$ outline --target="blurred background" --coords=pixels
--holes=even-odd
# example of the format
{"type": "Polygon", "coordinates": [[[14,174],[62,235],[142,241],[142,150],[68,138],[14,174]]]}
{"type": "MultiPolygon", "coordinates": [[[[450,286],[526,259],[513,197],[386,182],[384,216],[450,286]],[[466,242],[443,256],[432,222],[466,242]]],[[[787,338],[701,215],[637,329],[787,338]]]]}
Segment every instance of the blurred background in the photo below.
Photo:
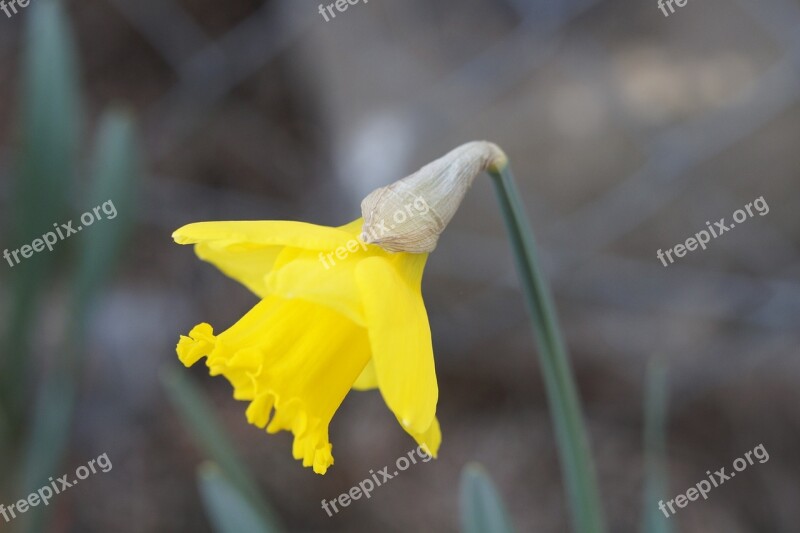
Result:
{"type": "MultiPolygon", "coordinates": [[[[54,499],[48,532],[210,532],[194,473],[206,458],[167,397],[158,374],[178,365],[174,349],[178,336],[204,320],[224,330],[256,303],[254,295],[171,241],[171,231],[191,221],[283,218],[337,226],[358,217],[362,196],[408,174],[467,140],[492,139],[509,154],[543,252],[583,400],[610,532],[637,532],[642,519],[644,381],[648,361],[660,357],[669,374],[668,470],[670,499],[762,442],[771,456],[669,519],[676,532],[795,532],[800,521],[800,363],[800,238],[797,134],[800,117],[800,3],[795,0],[693,0],[666,18],[654,1],[548,0],[424,0],[359,2],[328,22],[309,1],[86,0],[63,2],[75,38],[82,135],[74,180],[30,193],[39,229],[21,233],[19,152],[26,141],[25,112],[25,44],[43,39],[41,32],[25,36],[35,5],[0,21],[0,246],[12,250],[99,204],[80,187],[89,181],[107,110],[122,105],[135,126],[139,172],[112,199],[131,218],[115,266],[86,308],[83,341],[67,341],[75,309],[69,265],[102,251],[81,252],[96,230],[73,236],[49,256],[52,269],[35,284],[39,295],[23,352],[4,343],[3,360],[26,352],[27,371],[4,375],[22,388],[24,420],[7,431],[18,440],[37,419],[35,397],[59,371],[65,344],[81,355],[65,457],[47,475],[66,473],[106,452],[114,467],[54,499]],[[762,195],[770,209],[665,269],[655,251],[670,248],[762,195]],[[69,201],[64,213],[48,208],[58,188],[69,201]]],[[[554,439],[532,336],[490,179],[479,178],[429,262],[423,286],[433,334],[440,391],[439,412],[444,438],[439,460],[417,465],[330,519],[320,506],[415,447],[375,392],[349,394],[330,427],[336,465],[322,478],[292,459],[290,434],[269,436],[248,424],[225,379],[208,377],[204,365],[182,372],[203,389],[251,474],[289,532],[457,531],[458,475],[467,461],[480,460],[491,474],[518,531],[565,532],[569,526],[554,439]]],[[[26,298],[12,297],[27,262],[13,268],[0,266],[3,330],[12,330],[26,298]]],[[[28,492],[8,482],[0,491],[0,502],[10,504],[28,492]]],[[[56,57],[43,71],[63,67],[56,57]]],[[[38,400],[47,412],[59,406],[38,400]]],[[[0,477],[10,480],[11,464],[0,477]]]]}

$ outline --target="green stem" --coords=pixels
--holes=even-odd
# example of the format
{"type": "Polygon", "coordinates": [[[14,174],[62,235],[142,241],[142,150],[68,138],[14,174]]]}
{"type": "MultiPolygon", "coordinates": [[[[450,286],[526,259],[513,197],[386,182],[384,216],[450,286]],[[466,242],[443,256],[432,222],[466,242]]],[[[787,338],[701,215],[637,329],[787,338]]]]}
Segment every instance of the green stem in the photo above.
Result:
{"type": "Polygon", "coordinates": [[[581,533],[603,533],[605,529],[599,494],[577,390],[561,333],[552,297],[539,265],[534,237],[507,161],[502,159],[487,170],[494,183],[510,238],[526,301],[532,317],[532,321],[548,401],[555,428],[561,466],[565,477],[565,486],[572,513],[574,530],[581,533]]]}

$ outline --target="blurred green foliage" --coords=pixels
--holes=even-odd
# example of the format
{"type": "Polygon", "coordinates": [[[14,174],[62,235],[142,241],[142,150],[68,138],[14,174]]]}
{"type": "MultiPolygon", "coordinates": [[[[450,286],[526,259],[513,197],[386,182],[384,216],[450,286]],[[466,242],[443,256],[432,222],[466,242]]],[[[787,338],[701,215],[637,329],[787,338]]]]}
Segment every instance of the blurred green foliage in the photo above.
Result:
{"type": "Polygon", "coordinates": [[[250,509],[260,517],[260,522],[270,526],[266,531],[281,531],[277,516],[267,503],[245,465],[238,455],[233,445],[227,437],[223,427],[213,414],[213,407],[200,389],[196,387],[182,371],[167,368],[162,371],[162,381],[171,402],[204,454],[216,463],[223,473],[215,476],[213,481],[206,480],[204,493],[207,510],[212,517],[219,517],[221,511],[215,507],[209,507],[208,502],[209,489],[216,494],[224,490],[228,499],[239,498],[244,500],[236,505],[250,509]],[[218,487],[223,481],[228,488],[218,487]],[[212,483],[213,487],[209,487],[207,483],[212,483]]]}
{"type": "MultiPolygon", "coordinates": [[[[75,183],[81,126],[82,108],[79,91],[74,40],[59,2],[47,0],[34,9],[26,20],[25,45],[19,110],[20,130],[15,160],[16,173],[13,184],[12,231],[8,236],[15,248],[49,231],[55,222],[66,220],[69,210],[71,188],[75,183]]],[[[35,326],[40,298],[53,274],[56,256],[50,253],[39,253],[14,268],[11,273],[11,313],[5,340],[2,364],[2,404],[12,435],[18,435],[27,399],[28,375],[31,360],[30,339],[35,326]]]]}
{"type": "Polygon", "coordinates": [[[643,533],[671,533],[672,529],[669,521],[658,508],[658,502],[666,499],[668,480],[666,460],[668,387],[667,374],[663,363],[657,358],[650,362],[645,386],[644,419],[645,482],[643,504],[643,533]]]}
{"type": "MultiPolygon", "coordinates": [[[[44,250],[15,265],[9,275],[11,288],[10,319],[4,332],[0,379],[0,449],[2,453],[0,492],[14,500],[50,483],[47,478],[57,475],[70,438],[72,420],[85,352],[86,325],[92,302],[110,275],[133,227],[136,192],[140,176],[133,120],[126,112],[108,111],[100,120],[87,184],[80,181],[79,149],[83,144],[81,123],[84,113],[81,103],[76,44],[62,5],[58,0],[40,0],[26,11],[25,45],[19,112],[19,133],[11,204],[13,213],[9,248],[15,249],[53,230],[53,226],[79,218],[72,206],[89,211],[110,199],[118,215],[98,221],[91,231],[57,242],[53,251],[44,250]],[[34,343],[40,336],[41,304],[56,280],[66,275],[70,289],[65,337],[59,341],[58,355],[46,363],[46,374],[35,373],[34,343]]],[[[36,506],[14,520],[12,526],[19,531],[46,531],[49,506],[36,506]]]]}
{"type": "Polygon", "coordinates": [[[470,464],[465,467],[462,473],[460,492],[460,520],[462,533],[513,533],[513,527],[502,500],[497,490],[483,467],[477,464],[470,464]]]}
{"type": "Polygon", "coordinates": [[[218,533],[277,533],[282,530],[275,524],[268,520],[251,504],[249,499],[233,483],[229,482],[216,465],[208,463],[200,467],[198,471],[198,483],[206,510],[214,530],[218,533]]]}

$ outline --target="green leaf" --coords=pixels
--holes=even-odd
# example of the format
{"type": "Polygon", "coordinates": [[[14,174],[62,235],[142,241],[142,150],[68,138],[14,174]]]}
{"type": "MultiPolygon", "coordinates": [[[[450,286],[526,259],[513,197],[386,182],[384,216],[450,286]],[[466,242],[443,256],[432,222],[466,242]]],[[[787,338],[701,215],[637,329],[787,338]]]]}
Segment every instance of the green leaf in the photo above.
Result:
{"type": "Polygon", "coordinates": [[[566,494],[574,529],[582,533],[605,533],[606,527],[587,431],[577,387],[560,326],[553,297],[538,255],[538,250],[522,199],[507,160],[495,162],[488,170],[494,184],[509,237],[527,306],[530,312],[532,329],[539,354],[539,363],[554,427],[566,494]]]}
{"type": "Polygon", "coordinates": [[[460,491],[460,517],[462,533],[513,533],[511,522],[500,496],[482,465],[470,464],[465,467],[462,473],[460,491]]]}
{"type": "MultiPolygon", "coordinates": [[[[25,451],[26,453],[23,466],[20,493],[29,494],[48,484],[48,478],[58,472],[63,454],[68,445],[76,395],[75,380],[70,376],[51,374],[39,390],[32,418],[33,422],[25,451]]],[[[18,518],[14,524],[18,531],[36,533],[47,530],[46,526],[51,507],[37,506],[18,518]]]]}
{"type": "Polygon", "coordinates": [[[279,524],[277,516],[266,503],[257,485],[240,459],[233,445],[227,437],[225,430],[214,415],[213,408],[203,392],[185,376],[185,372],[172,368],[164,368],[161,374],[162,381],[173,405],[203,452],[221,468],[226,478],[241,492],[268,523],[279,524]]]}
{"type": "Polygon", "coordinates": [[[216,465],[207,462],[198,469],[198,484],[206,511],[212,524],[213,530],[217,533],[275,533],[281,530],[275,525],[267,522],[238,487],[227,479],[216,465]]]}
{"type": "Polygon", "coordinates": [[[53,0],[43,0],[32,4],[27,13],[21,106],[21,126],[19,168],[15,190],[15,213],[21,238],[31,239],[48,230],[68,212],[69,194],[73,185],[81,139],[81,119],[83,112],[81,104],[75,41],[61,2],[53,0]]]}
{"type": "Polygon", "coordinates": [[[80,219],[75,222],[85,229],[80,236],[81,252],[74,285],[75,289],[77,315],[85,315],[91,299],[112,271],[120,252],[123,248],[133,227],[138,185],[140,181],[140,167],[133,119],[126,111],[114,110],[105,113],[101,120],[96,137],[92,166],[90,190],[84,213],[86,221],[92,221],[90,225],[80,219]]]}
{"type": "Polygon", "coordinates": [[[666,371],[662,362],[658,359],[653,359],[648,367],[646,384],[644,408],[645,413],[644,436],[645,458],[645,479],[643,519],[642,532],[647,533],[670,533],[672,529],[670,521],[658,507],[658,502],[667,498],[668,478],[666,464],[667,416],[668,392],[666,371]]]}
{"type": "MultiPolygon", "coordinates": [[[[70,192],[75,184],[76,167],[80,140],[82,108],[80,103],[75,42],[61,3],[53,0],[43,0],[33,3],[26,12],[25,51],[22,63],[21,103],[19,144],[15,158],[16,168],[12,203],[13,219],[10,249],[18,249],[53,229],[53,224],[68,221],[70,192]]],[[[20,434],[20,424],[27,401],[26,395],[30,362],[30,341],[38,309],[39,296],[53,274],[55,253],[42,251],[14,265],[12,273],[12,304],[3,354],[0,394],[13,435],[18,438],[20,434]]]]}
{"type": "MultiPolygon", "coordinates": [[[[81,253],[74,286],[71,320],[65,345],[54,371],[50,373],[40,388],[35,407],[31,432],[28,442],[22,483],[27,493],[47,484],[47,479],[56,471],[68,446],[77,386],[83,362],[85,326],[91,299],[112,269],[117,252],[122,246],[130,228],[132,205],[138,168],[132,121],[125,113],[110,112],[103,116],[98,132],[89,198],[93,201],[89,209],[101,204],[101,200],[116,197],[121,199],[113,219],[93,221],[90,229],[78,236],[81,253]]],[[[30,510],[19,524],[20,530],[34,532],[45,530],[50,508],[39,506],[30,510]]]]}

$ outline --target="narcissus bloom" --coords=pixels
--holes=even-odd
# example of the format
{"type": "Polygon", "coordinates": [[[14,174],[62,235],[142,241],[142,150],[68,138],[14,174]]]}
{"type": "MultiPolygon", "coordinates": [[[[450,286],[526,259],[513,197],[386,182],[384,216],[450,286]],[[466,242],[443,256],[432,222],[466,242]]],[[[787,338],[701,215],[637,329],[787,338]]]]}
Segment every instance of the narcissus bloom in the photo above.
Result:
{"type": "Polygon", "coordinates": [[[254,292],[262,300],[234,325],[217,336],[206,322],[194,327],[188,336],[181,336],[177,349],[180,360],[189,367],[205,356],[211,375],[224,375],[234,387],[234,398],[250,402],[246,412],[249,422],[272,433],[286,429],[294,434],[293,456],[323,475],[333,462],[327,427],[349,390],[379,389],[387,405],[405,430],[435,458],[442,438],[435,414],[438,392],[428,319],[421,293],[421,280],[426,261],[477,174],[507,159],[496,145],[481,141],[464,144],[413,174],[386,187],[375,190],[361,202],[363,217],[337,229],[298,222],[206,222],[187,225],[172,235],[178,244],[194,244],[197,255],[254,292]]]}
{"type": "Polygon", "coordinates": [[[262,300],[230,328],[216,336],[210,324],[200,323],[178,341],[177,352],[182,363],[189,367],[205,356],[211,375],[223,375],[233,385],[235,399],[250,402],[245,414],[249,422],[272,433],[285,429],[294,433],[293,456],[322,475],[334,463],[328,433],[329,423],[349,391],[377,388],[403,428],[435,458],[442,438],[435,414],[438,394],[429,324],[421,293],[421,280],[428,253],[391,253],[361,239],[363,220],[359,219],[338,229],[297,222],[271,221],[247,222],[204,222],[187,225],[172,234],[178,244],[193,244],[197,255],[251,290],[262,300]]]}

